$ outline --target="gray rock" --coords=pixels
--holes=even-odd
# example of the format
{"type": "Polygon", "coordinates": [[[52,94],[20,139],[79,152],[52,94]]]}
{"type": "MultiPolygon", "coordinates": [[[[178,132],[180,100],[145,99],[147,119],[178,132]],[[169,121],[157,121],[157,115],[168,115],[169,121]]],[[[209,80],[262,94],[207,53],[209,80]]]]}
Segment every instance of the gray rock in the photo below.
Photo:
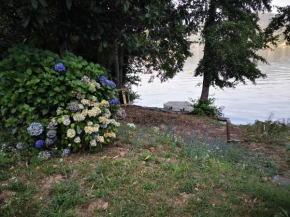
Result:
{"type": "Polygon", "coordinates": [[[164,104],[164,109],[171,111],[180,112],[190,112],[194,109],[190,106],[191,104],[191,103],[187,101],[170,101],[164,104]]]}
{"type": "Polygon", "coordinates": [[[120,108],[117,112],[115,116],[117,118],[115,119],[121,120],[125,119],[126,115],[126,113],[124,109],[120,108]]]}
{"type": "Polygon", "coordinates": [[[285,185],[290,185],[290,179],[277,175],[275,177],[274,175],[273,182],[274,182],[278,184],[285,185]]]}

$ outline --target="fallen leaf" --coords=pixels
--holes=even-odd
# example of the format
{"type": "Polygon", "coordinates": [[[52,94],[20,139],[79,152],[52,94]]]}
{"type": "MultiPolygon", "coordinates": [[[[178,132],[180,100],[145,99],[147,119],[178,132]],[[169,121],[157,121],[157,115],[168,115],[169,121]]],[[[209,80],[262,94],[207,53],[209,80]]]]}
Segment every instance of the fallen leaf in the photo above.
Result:
{"type": "Polygon", "coordinates": [[[254,204],[258,202],[258,198],[255,198],[253,201],[254,204]]]}
{"type": "Polygon", "coordinates": [[[195,190],[198,191],[200,186],[198,183],[195,187],[195,190]]]}
{"type": "Polygon", "coordinates": [[[108,202],[105,202],[102,207],[105,211],[108,207],[108,202]]]}
{"type": "Polygon", "coordinates": [[[126,155],[126,151],[120,151],[120,154],[122,157],[126,155]]]}
{"type": "Polygon", "coordinates": [[[56,168],[60,168],[60,166],[58,165],[53,165],[53,168],[58,169],[56,168]]]}
{"type": "Polygon", "coordinates": [[[149,155],[143,160],[147,161],[151,156],[152,155],[149,155]]]}

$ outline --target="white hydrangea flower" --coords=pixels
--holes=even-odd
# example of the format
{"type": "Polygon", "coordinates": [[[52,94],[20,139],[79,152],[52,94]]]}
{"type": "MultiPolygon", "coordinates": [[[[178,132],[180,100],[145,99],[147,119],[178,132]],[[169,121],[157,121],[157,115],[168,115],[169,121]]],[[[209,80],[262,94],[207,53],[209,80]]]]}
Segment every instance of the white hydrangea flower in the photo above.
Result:
{"type": "Polygon", "coordinates": [[[80,114],[76,114],[73,116],[73,120],[79,122],[85,120],[85,116],[81,113],[80,114]]]}
{"type": "Polygon", "coordinates": [[[98,136],[97,141],[101,143],[104,143],[104,137],[102,136],[98,136]]]}
{"type": "Polygon", "coordinates": [[[97,107],[94,107],[90,110],[88,110],[88,116],[91,117],[95,117],[100,114],[101,114],[101,109],[97,107]]]}
{"type": "Polygon", "coordinates": [[[97,83],[96,81],[96,88],[98,89],[102,88],[101,87],[100,83],[97,83]]]}
{"type": "Polygon", "coordinates": [[[73,129],[68,129],[67,132],[67,137],[69,138],[73,138],[76,134],[75,130],[73,129]]]}
{"type": "Polygon", "coordinates": [[[78,104],[78,105],[80,109],[80,110],[84,109],[84,108],[83,104],[78,104]]]}
{"type": "Polygon", "coordinates": [[[86,124],[89,126],[92,126],[93,124],[94,123],[90,121],[86,124]]]}
{"type": "Polygon", "coordinates": [[[90,101],[86,99],[82,99],[81,102],[83,105],[89,105],[90,103],[90,101]]]}
{"type": "Polygon", "coordinates": [[[74,140],[75,143],[80,143],[81,141],[80,137],[76,137],[74,140]]]}
{"type": "Polygon", "coordinates": [[[94,147],[97,145],[96,140],[91,140],[90,143],[91,146],[94,147]]]}
{"type": "Polygon", "coordinates": [[[71,123],[70,119],[68,115],[63,115],[62,117],[62,121],[65,126],[67,126],[71,123]]]}

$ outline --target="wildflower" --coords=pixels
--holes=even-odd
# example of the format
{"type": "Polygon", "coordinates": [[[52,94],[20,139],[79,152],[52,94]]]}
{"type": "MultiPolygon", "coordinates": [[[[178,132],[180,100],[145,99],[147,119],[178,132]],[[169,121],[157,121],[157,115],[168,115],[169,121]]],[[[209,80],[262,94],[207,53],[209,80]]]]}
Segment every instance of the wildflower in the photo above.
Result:
{"type": "Polygon", "coordinates": [[[91,140],[90,143],[91,146],[94,147],[97,145],[96,142],[96,140],[91,140]]]}
{"type": "Polygon", "coordinates": [[[128,123],[127,126],[131,128],[135,128],[134,129],[136,128],[135,124],[131,123],[128,123]]]}
{"type": "Polygon", "coordinates": [[[46,135],[47,135],[48,138],[52,138],[56,137],[57,132],[54,130],[49,130],[46,135]]]}
{"type": "Polygon", "coordinates": [[[63,63],[59,63],[55,65],[55,70],[59,72],[63,71],[67,70],[66,69],[63,63]]]}
{"type": "Polygon", "coordinates": [[[81,113],[80,114],[76,114],[73,116],[73,120],[79,122],[85,120],[85,116],[81,113]]]}
{"type": "Polygon", "coordinates": [[[70,156],[71,152],[71,150],[67,148],[68,149],[64,149],[62,153],[63,158],[64,157],[66,157],[70,156]]]}
{"type": "Polygon", "coordinates": [[[47,160],[51,158],[52,157],[51,152],[47,151],[41,151],[38,156],[40,158],[43,160],[47,160]]]}
{"type": "Polygon", "coordinates": [[[97,141],[101,143],[104,143],[104,137],[102,136],[98,136],[97,141]]]}
{"type": "Polygon", "coordinates": [[[28,133],[32,136],[38,136],[42,134],[43,130],[43,128],[41,124],[36,122],[33,122],[27,129],[28,133]]]}
{"type": "Polygon", "coordinates": [[[68,129],[67,132],[67,137],[72,138],[76,135],[76,133],[74,129],[68,129]]]}
{"type": "Polygon", "coordinates": [[[74,140],[75,143],[80,143],[81,141],[80,137],[76,137],[74,140]]]}
{"type": "Polygon", "coordinates": [[[37,142],[36,140],[35,147],[39,149],[42,148],[45,143],[45,141],[43,140],[38,140],[37,142]]]}
{"type": "Polygon", "coordinates": [[[49,146],[52,145],[57,141],[57,137],[53,137],[55,138],[46,138],[45,140],[45,144],[49,146]]]}
{"type": "Polygon", "coordinates": [[[119,102],[118,98],[112,98],[108,101],[112,104],[117,105],[119,102]]]}
{"type": "Polygon", "coordinates": [[[18,142],[16,145],[16,149],[20,150],[24,149],[24,147],[22,142],[18,142]]]}
{"type": "Polygon", "coordinates": [[[69,107],[70,111],[75,112],[79,110],[80,109],[78,103],[74,102],[73,102],[71,103],[70,103],[69,107]]]}

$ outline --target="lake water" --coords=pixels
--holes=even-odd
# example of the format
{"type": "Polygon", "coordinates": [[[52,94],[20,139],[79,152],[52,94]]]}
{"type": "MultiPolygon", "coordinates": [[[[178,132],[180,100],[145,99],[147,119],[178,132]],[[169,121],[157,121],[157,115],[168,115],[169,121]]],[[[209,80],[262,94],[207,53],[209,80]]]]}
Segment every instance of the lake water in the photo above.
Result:
{"type": "MultiPolygon", "coordinates": [[[[247,85],[240,84],[234,89],[224,89],[226,90],[216,89],[211,87],[210,92],[211,97],[217,98],[216,105],[226,107],[223,111],[225,117],[230,118],[232,123],[239,124],[245,124],[252,123],[256,120],[266,120],[272,112],[277,119],[290,117],[290,48],[276,48],[274,51],[268,50],[258,52],[267,59],[269,65],[259,63],[259,67],[263,73],[267,74],[267,78],[257,80],[256,86],[249,82],[247,85]]],[[[152,83],[148,83],[151,76],[150,74],[144,74],[140,76],[142,81],[138,87],[134,85],[133,90],[138,92],[141,96],[140,100],[136,101],[136,105],[155,107],[163,107],[163,104],[169,101],[189,101],[189,98],[197,99],[201,93],[201,86],[197,85],[202,81],[202,77],[195,77],[189,74],[194,71],[200,59],[203,55],[202,48],[195,46],[192,49],[194,56],[188,59],[185,64],[182,72],[178,73],[173,79],[163,83],[156,77],[152,83]]]]}

